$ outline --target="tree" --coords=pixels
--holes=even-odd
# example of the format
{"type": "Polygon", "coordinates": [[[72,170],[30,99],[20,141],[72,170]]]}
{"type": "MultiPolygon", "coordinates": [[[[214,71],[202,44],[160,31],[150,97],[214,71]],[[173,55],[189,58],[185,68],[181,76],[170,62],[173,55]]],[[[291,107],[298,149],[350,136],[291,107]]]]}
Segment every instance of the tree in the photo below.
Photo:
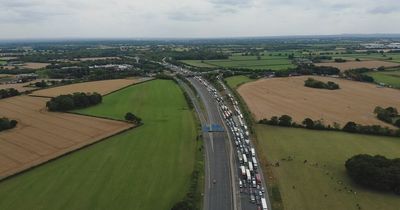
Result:
{"type": "Polygon", "coordinates": [[[349,122],[343,127],[343,131],[350,132],[355,133],[353,132],[357,132],[357,124],[354,122],[351,121],[349,122]]]}
{"type": "Polygon", "coordinates": [[[400,159],[387,159],[386,157],[379,155],[373,156],[365,154],[360,154],[352,157],[346,161],[345,165],[348,175],[357,183],[370,188],[375,189],[388,191],[392,191],[400,195],[400,159]]]}
{"type": "Polygon", "coordinates": [[[278,125],[279,121],[277,116],[273,116],[273,118],[272,116],[269,122],[270,125],[278,125]]]}
{"type": "Polygon", "coordinates": [[[292,124],[292,117],[291,117],[287,115],[282,115],[279,119],[279,125],[284,126],[291,126],[292,124]]]}
{"type": "Polygon", "coordinates": [[[400,127],[400,119],[397,119],[394,124],[395,126],[400,127]]]}
{"type": "Polygon", "coordinates": [[[312,119],[308,118],[304,119],[302,123],[305,127],[309,129],[313,129],[314,127],[314,121],[312,119]]]}
{"type": "Polygon", "coordinates": [[[193,208],[193,207],[189,201],[183,200],[185,201],[181,201],[175,204],[171,209],[172,210],[192,210],[193,208]]]}
{"type": "Polygon", "coordinates": [[[129,112],[127,114],[126,112],[125,119],[125,120],[130,121],[136,124],[141,124],[142,120],[142,119],[133,114],[134,113],[129,112]]]}

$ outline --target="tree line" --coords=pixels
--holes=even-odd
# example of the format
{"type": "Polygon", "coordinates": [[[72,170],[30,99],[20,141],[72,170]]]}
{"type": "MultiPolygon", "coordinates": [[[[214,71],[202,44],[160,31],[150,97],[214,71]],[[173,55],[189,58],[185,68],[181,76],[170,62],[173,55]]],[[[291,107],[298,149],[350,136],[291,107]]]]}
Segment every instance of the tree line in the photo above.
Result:
{"type": "Polygon", "coordinates": [[[0,89],[0,99],[16,96],[22,94],[19,91],[13,88],[9,88],[7,89],[0,89]]]}
{"type": "Polygon", "coordinates": [[[17,121],[15,120],[11,120],[7,118],[3,117],[4,118],[0,118],[0,131],[1,131],[13,128],[17,125],[17,121]]]}
{"type": "Polygon", "coordinates": [[[313,120],[310,118],[305,118],[301,124],[294,122],[291,116],[287,115],[283,115],[279,117],[278,116],[274,116],[269,119],[266,118],[259,121],[260,124],[264,124],[278,126],[290,127],[303,128],[315,130],[328,130],[343,131],[351,133],[370,134],[374,135],[393,136],[400,136],[400,129],[396,130],[391,129],[387,127],[383,127],[379,125],[362,125],[351,121],[347,123],[342,127],[337,123],[333,123],[333,125],[326,125],[320,120],[313,120]]]}
{"type": "Polygon", "coordinates": [[[348,70],[343,73],[345,77],[346,77],[352,80],[364,82],[368,82],[372,83],[374,82],[374,78],[363,73],[369,72],[370,70],[371,69],[363,68],[358,68],[360,69],[356,69],[348,70]]]}
{"type": "Polygon", "coordinates": [[[304,86],[313,88],[324,89],[332,90],[339,89],[339,85],[333,82],[329,81],[326,83],[323,82],[312,78],[307,78],[309,79],[305,80],[304,86]]]}
{"type": "Polygon", "coordinates": [[[83,108],[91,106],[98,104],[102,102],[102,96],[96,92],[92,93],[86,93],[78,92],[73,94],[61,95],[53,98],[49,101],[46,104],[46,108],[47,107],[49,111],[66,111],[74,109],[83,108]]]}
{"type": "Polygon", "coordinates": [[[393,159],[389,159],[383,156],[379,155],[372,156],[365,154],[360,154],[352,157],[345,162],[345,165],[347,173],[352,179],[352,180],[361,185],[372,189],[386,191],[390,191],[400,195],[400,158],[393,159]]]}

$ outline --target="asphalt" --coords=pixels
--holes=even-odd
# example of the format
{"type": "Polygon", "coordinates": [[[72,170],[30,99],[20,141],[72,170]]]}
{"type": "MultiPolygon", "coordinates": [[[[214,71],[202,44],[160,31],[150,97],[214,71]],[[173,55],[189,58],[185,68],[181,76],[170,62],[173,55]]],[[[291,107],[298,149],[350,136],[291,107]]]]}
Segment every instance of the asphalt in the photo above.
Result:
{"type": "MultiPolygon", "coordinates": [[[[205,172],[206,170],[205,183],[204,206],[204,210],[229,210],[237,208],[232,187],[232,174],[230,156],[230,142],[228,138],[226,130],[224,132],[203,132],[203,138],[205,147],[206,157],[205,172]]],[[[201,101],[202,101],[204,105],[203,115],[207,116],[202,124],[204,128],[204,125],[217,124],[221,126],[224,126],[223,122],[218,110],[218,105],[214,99],[209,93],[206,87],[193,78],[188,79],[195,88],[201,101]]]]}

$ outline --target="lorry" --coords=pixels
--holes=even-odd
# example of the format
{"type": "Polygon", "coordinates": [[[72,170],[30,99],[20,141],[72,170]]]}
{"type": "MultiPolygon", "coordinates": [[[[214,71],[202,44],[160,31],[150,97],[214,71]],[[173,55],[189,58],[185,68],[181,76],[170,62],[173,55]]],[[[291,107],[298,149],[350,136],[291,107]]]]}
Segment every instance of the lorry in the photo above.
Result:
{"type": "Polygon", "coordinates": [[[241,169],[241,173],[242,177],[245,177],[246,175],[245,167],[243,166],[241,166],[240,169],[241,169]]]}
{"type": "Polygon", "coordinates": [[[251,175],[249,169],[246,169],[247,180],[249,184],[250,182],[251,184],[251,175]]]}
{"type": "Polygon", "coordinates": [[[267,203],[266,204],[266,199],[265,198],[261,198],[262,210],[268,210],[267,203]]]}
{"type": "Polygon", "coordinates": [[[255,152],[255,149],[253,148],[251,148],[251,153],[254,158],[256,154],[255,152]]]}
{"type": "Polygon", "coordinates": [[[256,182],[259,184],[261,184],[261,178],[260,174],[256,174],[255,176],[256,178],[256,182]]]}
{"type": "Polygon", "coordinates": [[[255,157],[252,157],[253,166],[256,170],[258,166],[257,161],[255,157]]]}

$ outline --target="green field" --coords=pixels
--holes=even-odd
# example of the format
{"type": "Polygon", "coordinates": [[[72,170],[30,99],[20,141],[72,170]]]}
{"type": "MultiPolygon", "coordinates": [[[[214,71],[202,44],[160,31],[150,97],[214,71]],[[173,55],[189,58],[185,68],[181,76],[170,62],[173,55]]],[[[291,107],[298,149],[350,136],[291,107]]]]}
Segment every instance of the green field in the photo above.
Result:
{"type": "Polygon", "coordinates": [[[246,76],[240,75],[238,76],[234,76],[226,78],[225,79],[227,83],[231,88],[235,89],[239,86],[243,84],[248,82],[253,81],[253,80],[246,76]]]}
{"type": "Polygon", "coordinates": [[[374,191],[363,188],[353,183],[347,176],[344,166],[345,161],[352,156],[356,154],[364,153],[373,155],[378,154],[384,155],[390,158],[400,158],[400,138],[381,137],[330,131],[316,131],[303,129],[276,127],[261,125],[256,125],[256,131],[259,145],[270,162],[274,164],[279,160],[279,167],[273,167],[273,171],[278,180],[279,186],[285,209],[323,210],[352,209],[357,210],[357,203],[361,206],[363,210],[374,210],[378,209],[393,210],[398,210],[400,205],[400,196],[393,194],[374,191]],[[294,160],[288,161],[290,155],[294,160]]]}
{"type": "Polygon", "coordinates": [[[190,177],[194,167],[197,129],[193,113],[189,110],[180,88],[171,81],[161,80],[155,80],[126,88],[103,98],[103,103],[97,106],[78,111],[80,113],[122,119],[126,112],[131,111],[143,119],[144,125],[108,139],[96,144],[7,180],[0,183],[0,209],[75,209],[150,209],[170,209],[174,203],[182,199],[188,190],[190,177]]]}
{"type": "Polygon", "coordinates": [[[280,55],[276,54],[268,55],[270,54],[265,54],[258,59],[257,56],[246,56],[238,55],[230,56],[229,59],[213,60],[206,60],[202,61],[198,60],[181,60],[186,64],[198,67],[214,67],[237,68],[260,69],[283,70],[290,68],[294,68],[295,67],[288,58],[288,56],[280,55]]]}
{"type": "Polygon", "coordinates": [[[380,83],[384,83],[387,85],[389,85],[395,88],[400,88],[400,71],[398,68],[397,70],[373,72],[371,72],[365,73],[368,75],[374,78],[375,82],[380,83]]]}
{"type": "Polygon", "coordinates": [[[0,65],[4,65],[8,63],[7,62],[2,60],[0,60],[0,65]]]}
{"type": "Polygon", "coordinates": [[[361,60],[382,60],[392,62],[400,63],[400,53],[383,53],[385,54],[377,53],[368,53],[370,54],[364,53],[355,53],[353,54],[338,54],[332,55],[334,59],[335,58],[345,58],[354,60],[357,58],[361,60]]]}

